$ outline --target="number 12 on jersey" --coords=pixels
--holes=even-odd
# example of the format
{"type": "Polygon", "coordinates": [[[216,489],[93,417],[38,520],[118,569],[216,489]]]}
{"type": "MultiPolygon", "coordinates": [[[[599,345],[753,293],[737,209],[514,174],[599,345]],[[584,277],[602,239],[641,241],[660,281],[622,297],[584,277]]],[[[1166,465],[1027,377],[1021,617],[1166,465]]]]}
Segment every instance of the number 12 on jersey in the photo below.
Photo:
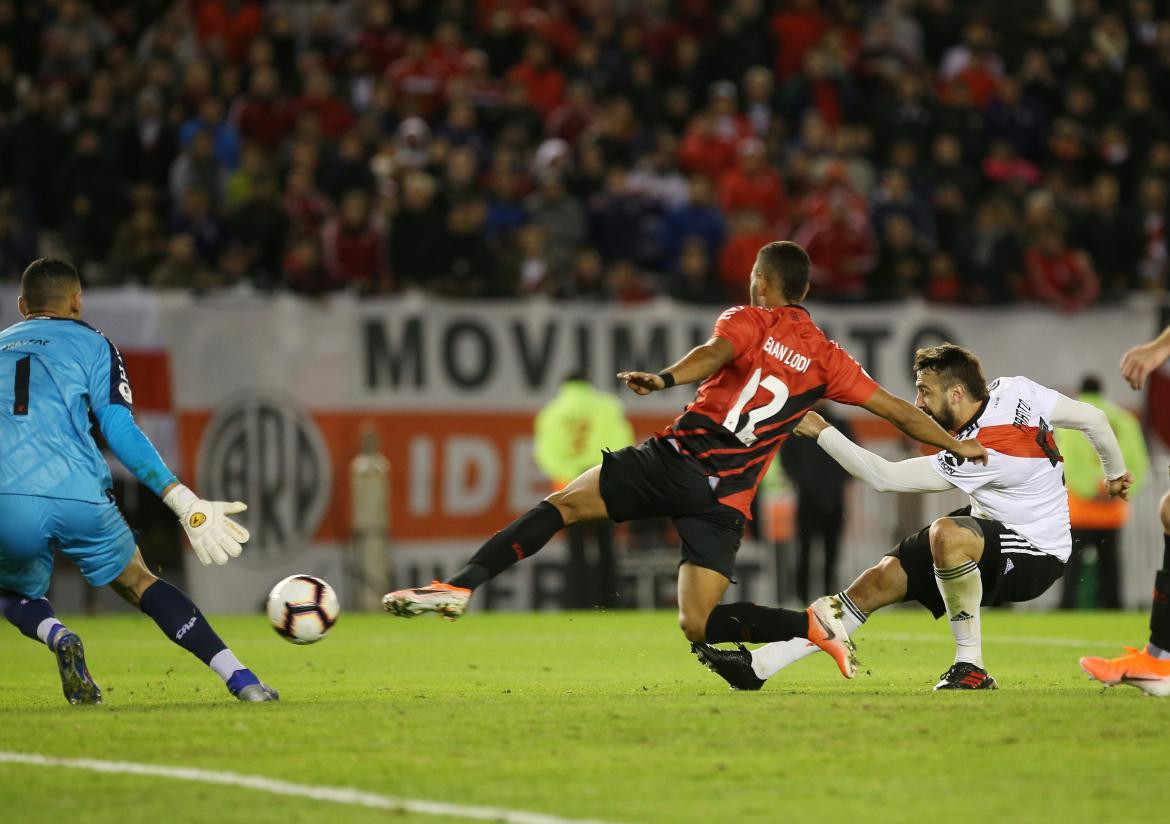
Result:
{"type": "Polygon", "coordinates": [[[757,439],[755,427],[781,410],[791,394],[788,387],[779,377],[774,375],[762,376],[762,368],[757,368],[741,392],[735,404],[728,413],[722,425],[731,432],[746,446],[752,445],[757,439]],[[772,396],[771,401],[751,410],[741,425],[741,419],[744,407],[753,399],[761,388],[768,391],[772,396]]]}

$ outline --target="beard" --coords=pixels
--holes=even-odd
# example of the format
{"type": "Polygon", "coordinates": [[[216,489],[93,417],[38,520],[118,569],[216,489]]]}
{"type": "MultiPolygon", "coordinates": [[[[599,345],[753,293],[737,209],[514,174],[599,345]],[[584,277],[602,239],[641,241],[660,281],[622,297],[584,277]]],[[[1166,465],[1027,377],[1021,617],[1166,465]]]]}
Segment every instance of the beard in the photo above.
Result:
{"type": "Polygon", "coordinates": [[[938,413],[928,408],[923,411],[946,431],[953,434],[957,429],[957,422],[951,409],[944,406],[938,413]]]}

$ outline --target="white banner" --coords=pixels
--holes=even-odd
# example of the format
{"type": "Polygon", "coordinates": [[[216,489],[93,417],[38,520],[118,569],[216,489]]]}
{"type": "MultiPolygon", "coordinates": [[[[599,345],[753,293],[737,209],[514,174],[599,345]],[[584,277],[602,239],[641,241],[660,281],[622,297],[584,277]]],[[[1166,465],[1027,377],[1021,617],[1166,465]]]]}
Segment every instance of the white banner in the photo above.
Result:
{"type": "MultiPolygon", "coordinates": [[[[125,290],[85,292],[85,319],[109,335],[123,349],[164,346],[171,361],[176,409],[210,409],[240,393],[267,388],[296,399],[310,410],[371,410],[530,411],[551,397],[563,375],[583,366],[596,383],[617,388],[613,373],[632,368],[661,369],[709,336],[720,309],[681,305],[665,300],[629,307],[533,300],[522,302],[451,302],[418,296],[359,300],[348,295],[319,300],[233,291],[205,296],[125,290]]],[[[913,396],[909,367],[916,348],[947,340],[969,347],[982,358],[988,378],[1021,373],[1049,386],[1071,390],[1087,372],[1102,376],[1108,396],[1130,398],[1116,367],[1120,353],[1158,333],[1158,306],[1136,299],[1128,304],[1072,315],[1027,306],[972,309],[934,306],[919,302],[850,307],[809,304],[813,319],[895,395],[913,396]]],[[[687,399],[681,390],[642,398],[622,395],[630,410],[676,411],[687,399]]],[[[14,286],[0,288],[0,322],[16,320],[14,286]]]]}

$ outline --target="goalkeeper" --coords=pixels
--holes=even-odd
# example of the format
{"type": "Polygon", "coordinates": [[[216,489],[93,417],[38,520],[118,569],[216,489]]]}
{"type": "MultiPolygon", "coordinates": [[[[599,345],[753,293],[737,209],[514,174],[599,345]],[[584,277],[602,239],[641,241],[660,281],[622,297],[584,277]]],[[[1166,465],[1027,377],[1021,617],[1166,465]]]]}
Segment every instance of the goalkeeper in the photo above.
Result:
{"type": "Polygon", "coordinates": [[[239,555],[249,532],[227,516],[246,510],[244,503],[205,502],[178,481],[133,419],[131,388],[120,353],[111,341],[81,321],[81,286],[75,267],[61,260],[41,259],[30,264],[22,276],[19,310],[24,319],[0,332],[0,538],[0,606],[6,619],[24,634],[45,644],[56,656],[66,699],[73,704],[100,704],[102,693],[87,669],[81,638],[58,621],[46,597],[56,550],[69,557],[92,586],[110,585],[120,596],[152,618],[171,640],[191,652],[221,677],[234,697],[248,702],[276,700],[279,696],[237,660],[185,593],[150,573],[112,496],[110,471],[90,432],[94,422],[118,459],[176,513],[200,562],[222,564],[239,555]]]}

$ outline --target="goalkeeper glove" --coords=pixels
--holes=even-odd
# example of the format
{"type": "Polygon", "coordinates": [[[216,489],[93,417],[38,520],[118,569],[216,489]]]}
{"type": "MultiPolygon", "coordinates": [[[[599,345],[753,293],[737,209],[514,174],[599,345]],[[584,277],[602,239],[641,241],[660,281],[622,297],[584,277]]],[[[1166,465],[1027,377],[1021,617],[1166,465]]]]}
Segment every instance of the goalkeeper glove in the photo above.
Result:
{"type": "Polygon", "coordinates": [[[227,502],[202,500],[186,486],[179,484],[164,496],[163,501],[177,516],[199,561],[206,566],[214,562],[219,565],[226,564],[230,558],[238,557],[242,551],[242,545],[250,538],[249,531],[226,516],[246,511],[247,507],[243,502],[227,502]]]}

